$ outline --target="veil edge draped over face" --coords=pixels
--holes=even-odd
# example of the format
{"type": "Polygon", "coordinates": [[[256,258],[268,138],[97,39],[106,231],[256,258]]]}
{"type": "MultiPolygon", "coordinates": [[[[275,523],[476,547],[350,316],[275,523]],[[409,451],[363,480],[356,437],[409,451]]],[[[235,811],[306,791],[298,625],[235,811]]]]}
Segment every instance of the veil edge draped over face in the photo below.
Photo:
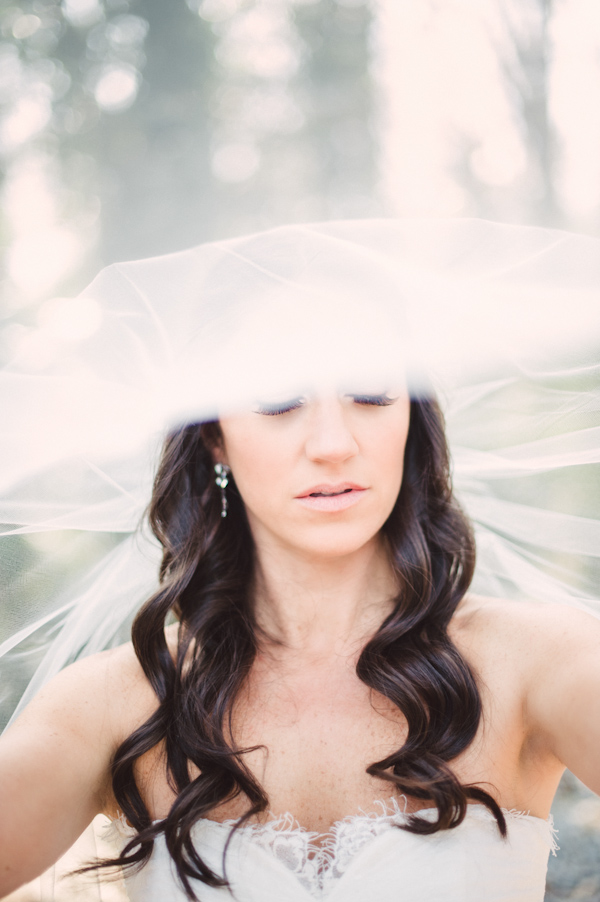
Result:
{"type": "Polygon", "coordinates": [[[181,423],[206,421],[264,400],[283,400],[322,391],[379,391],[405,383],[413,397],[436,392],[446,413],[456,495],[475,525],[478,559],[473,591],[494,596],[595,607],[600,571],[600,508],[598,469],[600,458],[600,241],[583,235],[474,220],[394,220],[390,219],[289,226],[146,260],[109,266],[74,301],[46,303],[38,324],[0,374],[3,427],[0,442],[1,575],[4,588],[0,626],[0,695],[5,720],[68,662],[127,640],[131,618],[156,587],[160,548],[139,524],[150,497],[154,470],[164,433],[181,423]]]}

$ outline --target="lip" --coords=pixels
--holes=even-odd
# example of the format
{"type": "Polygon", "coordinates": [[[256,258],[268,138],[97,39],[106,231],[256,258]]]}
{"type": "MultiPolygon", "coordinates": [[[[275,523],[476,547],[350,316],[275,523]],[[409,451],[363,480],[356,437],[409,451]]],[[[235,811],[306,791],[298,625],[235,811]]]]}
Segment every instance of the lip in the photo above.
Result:
{"type": "Polygon", "coordinates": [[[315,511],[329,511],[334,512],[344,510],[358,503],[367,490],[365,487],[353,483],[345,482],[338,484],[320,484],[312,487],[295,498],[304,506],[315,511]],[[313,493],[325,492],[329,494],[314,497],[313,493]]]}

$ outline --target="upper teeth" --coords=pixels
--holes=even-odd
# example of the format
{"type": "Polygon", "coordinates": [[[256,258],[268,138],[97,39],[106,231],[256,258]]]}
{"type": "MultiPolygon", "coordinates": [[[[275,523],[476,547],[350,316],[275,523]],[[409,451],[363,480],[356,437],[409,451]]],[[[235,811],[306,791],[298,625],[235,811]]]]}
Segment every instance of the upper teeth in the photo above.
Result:
{"type": "Polygon", "coordinates": [[[332,496],[341,494],[352,490],[350,489],[345,489],[337,492],[320,492],[310,493],[314,496],[332,496]]]}

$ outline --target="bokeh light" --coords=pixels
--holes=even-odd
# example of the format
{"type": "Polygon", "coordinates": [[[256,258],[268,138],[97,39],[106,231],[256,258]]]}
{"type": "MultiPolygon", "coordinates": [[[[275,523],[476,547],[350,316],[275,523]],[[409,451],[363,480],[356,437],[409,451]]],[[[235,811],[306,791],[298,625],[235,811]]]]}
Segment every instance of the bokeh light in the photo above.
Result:
{"type": "Polygon", "coordinates": [[[211,162],[211,167],[215,176],[222,181],[233,183],[242,182],[252,177],[258,170],[260,163],[260,156],[256,147],[249,143],[230,143],[217,148],[213,154],[211,162]]]}
{"type": "Polygon", "coordinates": [[[65,18],[71,25],[81,28],[89,27],[103,17],[103,8],[100,0],[62,0],[61,8],[65,18]]]}
{"type": "Polygon", "coordinates": [[[26,297],[39,298],[47,292],[48,288],[58,284],[71,269],[76,262],[81,250],[81,244],[76,235],[69,228],[55,226],[29,232],[17,238],[12,244],[8,253],[7,272],[13,281],[26,297]]]}
{"type": "Polygon", "coordinates": [[[2,121],[0,129],[0,145],[5,153],[13,151],[39,133],[49,124],[52,114],[50,98],[50,92],[46,86],[39,86],[30,95],[21,97],[13,104],[12,108],[2,121]]]}
{"type": "Polygon", "coordinates": [[[140,74],[132,66],[111,65],[106,67],[99,73],[93,89],[94,97],[99,107],[104,110],[114,112],[126,109],[134,103],[140,84],[140,74]]]}

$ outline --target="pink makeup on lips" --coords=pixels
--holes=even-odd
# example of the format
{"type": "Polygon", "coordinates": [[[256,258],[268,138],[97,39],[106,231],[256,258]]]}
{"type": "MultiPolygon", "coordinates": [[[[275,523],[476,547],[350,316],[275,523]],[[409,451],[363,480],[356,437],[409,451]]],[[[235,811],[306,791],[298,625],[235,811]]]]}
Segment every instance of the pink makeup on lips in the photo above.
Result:
{"type": "Polygon", "coordinates": [[[311,487],[296,498],[302,505],[312,510],[333,512],[345,510],[358,502],[368,489],[357,484],[345,482],[340,484],[322,484],[311,487]]]}

